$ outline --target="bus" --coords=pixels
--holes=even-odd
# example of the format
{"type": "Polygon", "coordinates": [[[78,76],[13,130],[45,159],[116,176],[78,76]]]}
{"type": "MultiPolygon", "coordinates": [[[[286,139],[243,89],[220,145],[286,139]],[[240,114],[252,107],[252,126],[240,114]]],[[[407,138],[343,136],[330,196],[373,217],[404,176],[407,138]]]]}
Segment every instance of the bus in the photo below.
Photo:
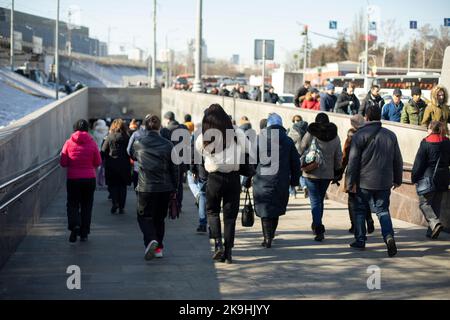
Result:
{"type": "Polygon", "coordinates": [[[327,81],[333,83],[336,88],[336,93],[340,94],[342,92],[344,84],[350,82],[354,82],[356,87],[355,91],[355,95],[362,101],[367,95],[369,88],[375,84],[380,86],[380,96],[392,95],[395,89],[401,89],[404,96],[411,96],[411,89],[414,87],[421,87],[424,98],[429,99],[431,98],[431,89],[440,83],[440,74],[417,74],[411,73],[407,75],[400,75],[368,77],[368,83],[365,87],[365,77],[360,75],[351,74],[341,77],[328,78],[327,81]]]}

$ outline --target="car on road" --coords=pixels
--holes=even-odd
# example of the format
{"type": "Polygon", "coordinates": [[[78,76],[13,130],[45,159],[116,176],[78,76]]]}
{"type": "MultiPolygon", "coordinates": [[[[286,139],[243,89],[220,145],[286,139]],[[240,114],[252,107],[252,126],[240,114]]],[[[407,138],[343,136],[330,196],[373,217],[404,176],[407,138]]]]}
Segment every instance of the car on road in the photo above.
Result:
{"type": "Polygon", "coordinates": [[[280,99],[280,100],[278,103],[279,105],[291,107],[295,107],[294,100],[295,96],[292,94],[283,93],[278,95],[280,99]]]}

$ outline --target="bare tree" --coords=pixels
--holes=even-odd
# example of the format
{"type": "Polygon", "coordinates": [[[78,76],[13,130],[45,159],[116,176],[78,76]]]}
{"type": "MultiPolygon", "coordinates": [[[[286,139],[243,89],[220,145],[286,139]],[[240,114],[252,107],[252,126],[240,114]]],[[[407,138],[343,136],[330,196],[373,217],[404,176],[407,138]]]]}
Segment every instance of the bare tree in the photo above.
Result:
{"type": "Polygon", "coordinates": [[[402,30],[398,27],[395,20],[389,19],[382,23],[381,28],[381,34],[383,38],[382,49],[383,47],[382,67],[386,67],[386,57],[390,49],[394,48],[398,48],[398,40],[402,34],[402,30]]]}

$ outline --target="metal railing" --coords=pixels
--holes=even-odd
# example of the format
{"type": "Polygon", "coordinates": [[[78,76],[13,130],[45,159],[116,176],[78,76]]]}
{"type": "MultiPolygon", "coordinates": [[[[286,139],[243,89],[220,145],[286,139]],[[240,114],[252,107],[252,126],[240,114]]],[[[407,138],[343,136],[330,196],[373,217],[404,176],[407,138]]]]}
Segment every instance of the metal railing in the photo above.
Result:
{"type": "Polygon", "coordinates": [[[32,178],[34,174],[38,176],[37,180],[33,178],[33,183],[25,187],[5,202],[0,204],[0,214],[7,214],[8,208],[13,204],[18,201],[26,194],[38,185],[44,180],[60,168],[59,159],[60,155],[55,156],[32,169],[0,185],[0,191],[3,195],[2,198],[4,198],[8,192],[8,189],[23,182],[28,178],[32,178]],[[55,164],[41,176],[41,170],[53,163],[55,164]]]}

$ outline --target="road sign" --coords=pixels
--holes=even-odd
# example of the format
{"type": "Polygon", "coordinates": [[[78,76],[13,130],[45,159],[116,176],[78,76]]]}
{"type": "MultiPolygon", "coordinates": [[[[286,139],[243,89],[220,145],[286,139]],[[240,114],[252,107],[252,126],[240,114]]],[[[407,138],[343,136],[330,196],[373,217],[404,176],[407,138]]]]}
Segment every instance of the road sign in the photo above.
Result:
{"type": "Polygon", "coordinates": [[[337,21],[330,21],[329,24],[329,29],[336,30],[337,28],[337,21]]]}
{"type": "Polygon", "coordinates": [[[377,23],[375,21],[371,21],[369,25],[369,30],[376,31],[377,29],[377,23]]]}
{"type": "Polygon", "coordinates": [[[416,21],[410,21],[410,29],[417,29],[418,27],[418,22],[416,21]]]}
{"type": "Polygon", "coordinates": [[[444,21],[444,26],[449,27],[450,27],[450,18],[445,18],[444,21]]]}
{"type": "MultiPolygon", "coordinates": [[[[275,41],[273,40],[265,40],[266,44],[266,48],[265,57],[266,60],[274,60],[274,53],[275,41]]],[[[256,41],[255,39],[255,60],[263,60],[263,42],[264,40],[257,39],[256,41]]]]}

